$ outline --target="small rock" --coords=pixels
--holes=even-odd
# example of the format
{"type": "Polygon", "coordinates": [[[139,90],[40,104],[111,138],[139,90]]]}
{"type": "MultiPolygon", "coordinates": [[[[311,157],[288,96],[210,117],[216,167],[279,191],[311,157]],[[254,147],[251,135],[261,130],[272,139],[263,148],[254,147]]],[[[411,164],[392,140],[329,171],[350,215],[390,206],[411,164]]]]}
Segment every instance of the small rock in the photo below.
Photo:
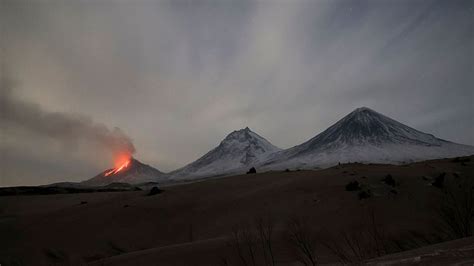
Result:
{"type": "Polygon", "coordinates": [[[256,171],[255,167],[253,167],[249,169],[247,173],[248,174],[255,174],[256,172],[256,171]]]}
{"type": "Polygon", "coordinates": [[[148,195],[150,196],[159,194],[163,191],[162,190],[155,186],[156,187],[153,187],[150,191],[148,195]]]}

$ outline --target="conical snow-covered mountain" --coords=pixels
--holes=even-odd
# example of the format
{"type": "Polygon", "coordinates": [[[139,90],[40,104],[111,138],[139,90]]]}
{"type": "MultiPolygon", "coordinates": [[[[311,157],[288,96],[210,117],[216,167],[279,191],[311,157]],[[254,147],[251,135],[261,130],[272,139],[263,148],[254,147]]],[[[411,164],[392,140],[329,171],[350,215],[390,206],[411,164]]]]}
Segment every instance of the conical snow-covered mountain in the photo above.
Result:
{"type": "Polygon", "coordinates": [[[232,132],[215,148],[197,160],[180,169],[173,171],[170,175],[170,180],[177,180],[190,179],[202,177],[213,176],[227,175],[235,173],[241,173],[258,164],[264,161],[272,154],[281,150],[262,137],[252,131],[247,126],[247,128],[232,132]]]}
{"type": "Polygon", "coordinates": [[[433,135],[421,132],[365,107],[355,110],[319,135],[300,145],[274,154],[265,162],[261,166],[266,169],[302,168],[327,167],[339,163],[354,162],[399,164],[399,163],[469,155],[474,154],[474,147],[454,143],[437,138],[433,135]]]}
{"type": "Polygon", "coordinates": [[[363,107],[355,110],[318,135],[302,144],[285,150],[281,150],[262,137],[247,128],[235,131],[228,135],[218,146],[197,160],[183,167],[168,174],[163,173],[152,167],[141,163],[133,158],[123,167],[109,169],[82,183],[84,185],[96,186],[119,182],[135,184],[146,182],[176,182],[201,178],[244,173],[252,167],[256,167],[258,171],[276,170],[300,168],[305,169],[330,167],[339,163],[353,162],[398,164],[433,159],[473,155],[474,147],[455,143],[440,139],[407,126],[368,108],[363,107]]]}
{"type": "Polygon", "coordinates": [[[166,174],[148,165],[142,163],[134,158],[131,158],[121,166],[117,168],[108,169],[99,174],[92,178],[81,183],[82,185],[91,186],[100,186],[107,185],[113,183],[122,183],[137,184],[147,182],[155,182],[160,180],[166,178],[166,174]]]}

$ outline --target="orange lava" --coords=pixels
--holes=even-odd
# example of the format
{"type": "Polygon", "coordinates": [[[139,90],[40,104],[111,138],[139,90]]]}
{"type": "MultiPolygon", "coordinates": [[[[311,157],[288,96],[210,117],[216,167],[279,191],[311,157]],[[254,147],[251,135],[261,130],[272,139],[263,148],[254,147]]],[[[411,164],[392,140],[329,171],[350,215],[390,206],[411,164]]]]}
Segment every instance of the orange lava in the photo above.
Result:
{"type": "Polygon", "coordinates": [[[117,157],[115,161],[115,167],[112,169],[104,173],[104,176],[108,176],[111,175],[116,174],[121,171],[127,168],[129,165],[131,161],[131,159],[130,155],[124,154],[117,156],[117,157]]]}

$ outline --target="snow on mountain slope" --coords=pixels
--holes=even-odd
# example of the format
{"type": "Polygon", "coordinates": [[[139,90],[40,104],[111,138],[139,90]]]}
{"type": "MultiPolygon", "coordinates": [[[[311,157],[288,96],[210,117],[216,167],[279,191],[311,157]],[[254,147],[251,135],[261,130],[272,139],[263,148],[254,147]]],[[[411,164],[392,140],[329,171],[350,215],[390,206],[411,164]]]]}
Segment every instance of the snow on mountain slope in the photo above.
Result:
{"type": "Polygon", "coordinates": [[[122,183],[137,184],[147,182],[151,182],[158,181],[161,179],[166,180],[166,175],[160,171],[133,158],[131,158],[129,162],[121,168],[117,169],[108,169],[88,180],[81,182],[81,185],[90,186],[100,186],[107,185],[113,183],[122,183]]]}
{"type": "Polygon", "coordinates": [[[180,169],[174,171],[170,173],[170,179],[175,180],[190,179],[202,177],[224,175],[246,171],[251,167],[267,159],[269,155],[281,150],[262,137],[252,131],[247,126],[247,128],[232,132],[215,148],[197,160],[180,169]]]}
{"type": "Polygon", "coordinates": [[[317,136],[302,144],[274,154],[260,166],[265,169],[272,170],[288,168],[303,168],[326,167],[340,163],[351,162],[384,163],[398,164],[405,162],[469,155],[474,154],[474,147],[454,143],[437,138],[433,135],[424,133],[400,123],[368,108],[364,107],[357,109],[317,136]]]}

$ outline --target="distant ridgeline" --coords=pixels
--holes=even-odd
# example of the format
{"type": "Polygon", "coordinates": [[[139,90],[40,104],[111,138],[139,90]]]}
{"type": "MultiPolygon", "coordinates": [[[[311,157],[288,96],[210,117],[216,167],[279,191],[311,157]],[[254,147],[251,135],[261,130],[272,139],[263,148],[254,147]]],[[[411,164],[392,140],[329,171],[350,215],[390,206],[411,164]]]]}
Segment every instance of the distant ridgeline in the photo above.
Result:
{"type": "Polygon", "coordinates": [[[130,165],[125,169],[112,175],[104,175],[114,169],[109,169],[82,183],[86,185],[104,185],[114,182],[124,182],[133,184],[147,182],[178,182],[203,178],[246,173],[250,168],[254,167],[259,171],[294,169],[309,169],[329,167],[341,163],[353,162],[397,164],[434,159],[473,155],[474,147],[450,142],[412,128],[383,115],[368,108],[364,107],[355,110],[321,133],[301,144],[291,148],[283,150],[273,145],[266,139],[252,131],[248,127],[231,133],[216,147],[195,161],[181,168],[166,174],[150,166],[141,163],[133,158],[130,165]]]}

